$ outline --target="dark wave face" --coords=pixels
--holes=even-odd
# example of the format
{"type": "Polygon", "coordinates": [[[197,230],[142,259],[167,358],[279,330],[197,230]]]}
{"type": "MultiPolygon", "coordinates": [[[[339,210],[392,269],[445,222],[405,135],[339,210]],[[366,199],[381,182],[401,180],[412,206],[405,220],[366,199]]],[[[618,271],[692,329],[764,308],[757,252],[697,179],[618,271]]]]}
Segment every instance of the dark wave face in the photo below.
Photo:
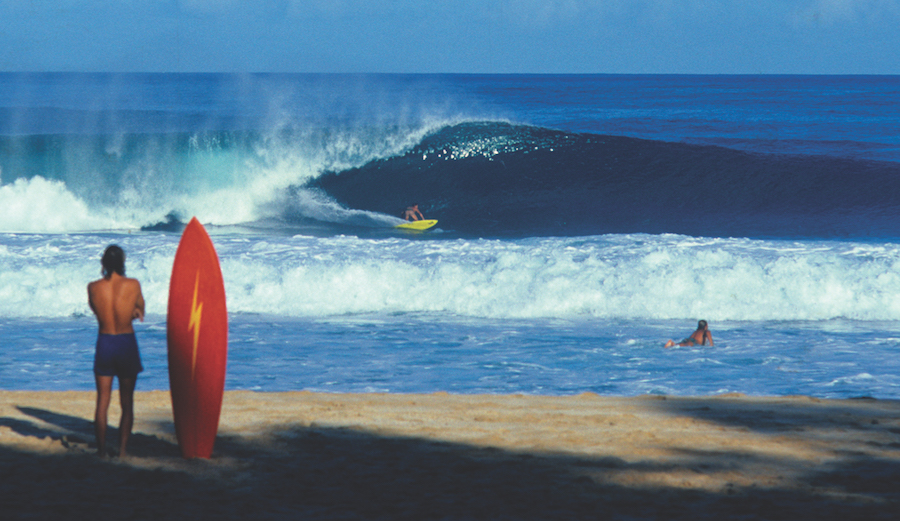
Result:
{"type": "Polygon", "coordinates": [[[442,128],[403,156],[370,162],[359,168],[325,174],[306,185],[324,191],[346,207],[398,215],[407,205],[417,202],[427,218],[438,218],[445,230],[480,236],[589,235],[611,233],[674,233],[701,236],[856,238],[900,236],[900,164],[816,156],[755,154],[725,148],[566,132],[500,123],[468,123],[442,128]]]}

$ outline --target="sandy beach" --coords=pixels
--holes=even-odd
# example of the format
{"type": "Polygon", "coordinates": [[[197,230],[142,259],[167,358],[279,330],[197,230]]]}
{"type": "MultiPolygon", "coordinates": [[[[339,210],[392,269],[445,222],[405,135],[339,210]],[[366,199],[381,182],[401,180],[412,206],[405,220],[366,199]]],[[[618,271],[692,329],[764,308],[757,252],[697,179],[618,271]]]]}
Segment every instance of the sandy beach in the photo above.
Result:
{"type": "MultiPolygon", "coordinates": [[[[228,392],[225,398],[215,453],[210,460],[182,460],[177,447],[168,392],[138,392],[130,457],[101,460],[93,453],[93,392],[0,392],[0,519],[382,519],[386,520],[471,519],[497,520],[564,519],[895,519],[900,509],[900,402],[887,400],[821,400],[805,397],[758,398],[734,395],[698,398],[652,396],[621,398],[585,394],[576,396],[344,394],[228,392]]],[[[112,428],[118,422],[116,395],[109,415],[112,428]]]]}

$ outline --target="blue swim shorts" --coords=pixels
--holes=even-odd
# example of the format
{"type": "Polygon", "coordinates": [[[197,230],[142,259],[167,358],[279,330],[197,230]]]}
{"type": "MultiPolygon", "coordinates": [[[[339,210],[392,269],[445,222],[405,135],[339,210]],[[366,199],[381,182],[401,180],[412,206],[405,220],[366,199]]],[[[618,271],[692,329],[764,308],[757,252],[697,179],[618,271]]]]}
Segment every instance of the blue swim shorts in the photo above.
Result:
{"type": "Polygon", "coordinates": [[[138,373],[142,372],[143,370],[135,334],[133,333],[117,334],[119,335],[99,334],[97,339],[94,363],[94,371],[97,376],[116,376],[130,378],[136,378],[138,373]]]}

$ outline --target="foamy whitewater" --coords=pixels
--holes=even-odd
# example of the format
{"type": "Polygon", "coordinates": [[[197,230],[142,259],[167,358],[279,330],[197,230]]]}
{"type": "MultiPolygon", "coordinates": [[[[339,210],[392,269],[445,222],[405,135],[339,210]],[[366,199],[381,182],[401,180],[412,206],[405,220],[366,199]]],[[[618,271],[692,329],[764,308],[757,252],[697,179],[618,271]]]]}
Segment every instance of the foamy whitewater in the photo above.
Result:
{"type": "Polygon", "coordinates": [[[136,326],[146,371],[139,376],[139,389],[166,389],[165,316],[170,270],[183,224],[195,215],[207,226],[220,256],[231,318],[227,388],[269,391],[522,393],[531,394],[720,394],[900,397],[900,131],[900,77],[189,75],[0,74],[0,389],[93,389],[91,370],[96,324],[86,303],[86,283],[99,277],[99,258],[107,244],[118,243],[127,252],[127,271],[141,281],[149,316],[136,326]],[[395,231],[403,209],[413,202],[440,225],[426,234],[395,231]],[[666,340],[687,337],[699,319],[709,320],[716,346],[662,349],[666,340]]]}

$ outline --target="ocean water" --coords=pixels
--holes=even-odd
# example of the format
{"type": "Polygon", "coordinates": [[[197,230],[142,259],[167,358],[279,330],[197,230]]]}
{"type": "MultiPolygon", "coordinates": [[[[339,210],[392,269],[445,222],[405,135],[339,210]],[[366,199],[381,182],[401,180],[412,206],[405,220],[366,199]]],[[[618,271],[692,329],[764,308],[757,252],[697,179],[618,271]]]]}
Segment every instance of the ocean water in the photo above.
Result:
{"type": "Polygon", "coordinates": [[[0,74],[0,389],[93,389],[91,370],[96,326],[86,302],[86,283],[98,277],[104,246],[115,242],[126,250],[128,274],[141,280],[149,314],[136,327],[146,370],[139,379],[138,389],[167,389],[165,318],[169,276],[182,225],[196,215],[211,233],[222,263],[231,320],[227,388],[268,391],[517,393],[563,395],[576,393],[710,395],[723,393],[900,398],[900,77],[580,75],[573,76],[63,74],[0,74]],[[402,209],[414,202],[439,225],[425,234],[395,231],[402,209]],[[688,336],[699,318],[709,320],[716,346],[663,349],[664,341],[688,336]]]}

